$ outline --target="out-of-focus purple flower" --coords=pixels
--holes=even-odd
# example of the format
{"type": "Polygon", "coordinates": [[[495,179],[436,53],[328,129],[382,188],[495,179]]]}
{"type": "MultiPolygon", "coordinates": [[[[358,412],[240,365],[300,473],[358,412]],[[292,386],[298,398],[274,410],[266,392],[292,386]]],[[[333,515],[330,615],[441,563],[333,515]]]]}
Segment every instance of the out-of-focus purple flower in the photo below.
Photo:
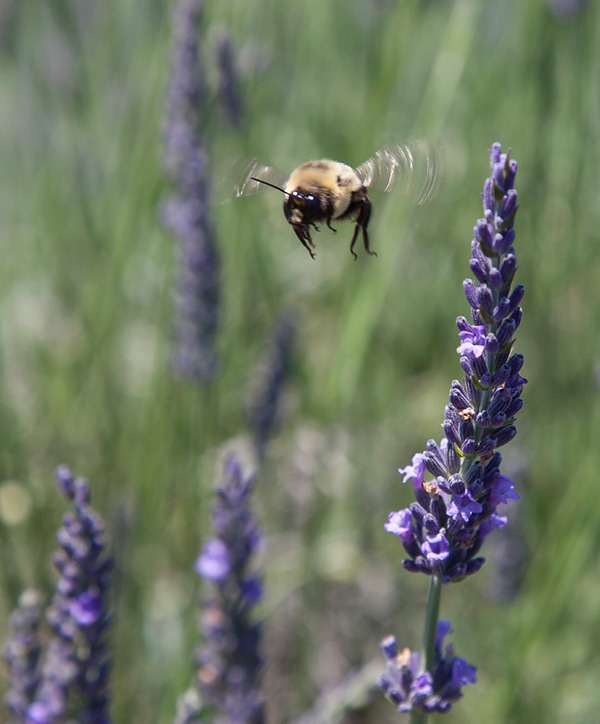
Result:
{"type": "Polygon", "coordinates": [[[186,378],[199,381],[209,380],[216,375],[218,368],[215,342],[218,325],[220,286],[219,256],[215,240],[215,233],[210,213],[209,159],[203,136],[203,120],[206,112],[207,96],[198,49],[198,35],[203,1],[199,0],[180,0],[174,12],[174,35],[170,79],[167,94],[165,132],[164,130],[165,167],[175,180],[176,192],[162,207],[162,217],[165,224],[174,234],[180,245],[178,286],[176,298],[177,319],[175,329],[176,349],[173,355],[173,366],[177,373],[186,378]]]}
{"type": "Polygon", "coordinates": [[[217,33],[216,42],[216,52],[218,72],[218,78],[217,93],[225,121],[232,129],[240,129],[243,113],[243,102],[230,33],[222,27],[217,33]]]}
{"type": "Polygon", "coordinates": [[[561,17],[574,15],[580,12],[584,7],[586,3],[585,0],[547,0],[547,5],[550,12],[557,17],[561,17]]]}
{"type": "Polygon", "coordinates": [[[217,582],[223,580],[229,573],[231,569],[228,550],[226,544],[220,539],[211,539],[204,544],[203,550],[201,555],[196,562],[196,569],[199,574],[208,581],[217,582]]]}
{"type": "Polygon", "coordinates": [[[276,323],[265,359],[262,363],[255,391],[247,407],[247,416],[250,423],[256,454],[259,461],[263,460],[267,443],[277,425],[280,411],[280,402],[284,385],[288,376],[295,335],[295,324],[291,313],[283,313],[276,323]]]}
{"type": "Polygon", "coordinates": [[[454,702],[462,697],[462,686],[476,681],[476,668],[461,658],[454,655],[453,647],[449,645],[443,650],[443,640],[451,630],[448,621],[438,622],[435,651],[435,662],[431,672],[424,669],[420,654],[406,649],[398,653],[395,636],[388,636],[381,643],[381,648],[387,661],[387,669],[380,679],[380,686],[390,702],[394,704],[399,712],[405,713],[417,710],[427,713],[448,711],[454,702]]]}
{"type": "Polygon", "coordinates": [[[59,490],[73,505],[73,511],[63,516],[63,524],[56,534],[61,548],[54,554],[54,563],[60,575],[52,601],[46,612],[46,619],[53,631],[39,675],[32,680],[35,690],[28,693],[29,703],[20,720],[32,723],[49,724],[67,719],[85,724],[106,724],[110,722],[108,689],[110,669],[106,640],[107,630],[111,622],[107,600],[110,586],[113,563],[106,553],[103,522],[90,506],[89,486],[85,480],[74,477],[66,466],[61,466],[55,471],[59,490]]]}
{"type": "Polygon", "coordinates": [[[41,594],[33,589],[28,589],[22,593],[19,599],[17,608],[11,614],[9,623],[10,634],[3,651],[3,657],[7,665],[9,689],[5,697],[5,702],[8,707],[15,715],[18,721],[24,721],[27,710],[33,699],[39,680],[39,665],[41,653],[41,645],[39,635],[39,630],[43,612],[41,594]]]}
{"type": "Polygon", "coordinates": [[[515,419],[522,406],[521,392],[526,381],[520,374],[523,358],[512,349],[522,314],[520,303],[524,291],[522,286],[512,286],[517,263],[514,245],[515,234],[513,224],[518,205],[514,182],[518,165],[495,143],[490,151],[491,175],[485,182],[482,195],[484,216],[475,225],[470,265],[474,278],[465,281],[463,287],[471,309],[472,322],[458,318],[460,364],[466,376],[452,383],[443,423],[445,436],[440,443],[429,439],[426,450],[413,456],[412,464],[400,469],[405,481],[412,481],[417,502],[410,506],[412,520],[410,526],[403,511],[401,525],[391,526],[391,518],[384,528],[399,536],[409,557],[402,563],[407,570],[436,576],[444,583],[460,580],[480,569],[485,560],[477,555],[486,536],[503,521],[495,512],[498,506],[518,497],[511,479],[500,472],[501,456],[498,449],[516,435],[515,419]]]}
{"type": "Polygon", "coordinates": [[[223,479],[217,488],[217,501],[212,514],[213,538],[206,543],[196,563],[197,572],[213,587],[214,595],[202,603],[201,620],[202,645],[197,654],[198,670],[194,686],[180,698],[174,724],[186,724],[202,720],[203,715],[214,715],[216,721],[261,724],[265,718],[258,683],[261,666],[259,647],[261,634],[260,626],[251,620],[253,608],[262,598],[262,589],[259,577],[251,571],[252,560],[262,540],[250,506],[250,498],[253,488],[253,478],[244,476],[236,457],[230,456],[226,462],[223,479]]]}

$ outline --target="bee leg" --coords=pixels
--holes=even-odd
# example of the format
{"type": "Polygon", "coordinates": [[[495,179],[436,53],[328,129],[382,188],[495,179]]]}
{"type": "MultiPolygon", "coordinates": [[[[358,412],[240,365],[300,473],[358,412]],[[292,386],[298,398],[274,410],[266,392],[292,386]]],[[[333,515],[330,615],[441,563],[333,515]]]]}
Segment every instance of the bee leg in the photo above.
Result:
{"type": "MultiPolygon", "coordinates": [[[[367,229],[365,224],[362,228],[363,241],[364,247],[367,253],[372,256],[377,256],[377,253],[371,250],[369,244],[369,238],[367,229]]],[[[358,231],[358,224],[357,227],[358,231]]]]}
{"type": "Polygon", "coordinates": [[[350,246],[350,252],[352,255],[355,261],[356,261],[358,257],[354,250],[354,246],[357,238],[359,229],[360,227],[357,222],[355,226],[353,235],[350,246]]]}
{"type": "Polygon", "coordinates": [[[330,224],[331,219],[327,219],[326,224],[327,222],[327,227],[335,233],[338,231],[333,227],[330,224]]]}
{"type": "Polygon", "coordinates": [[[307,250],[312,259],[317,258],[310,247],[314,248],[315,246],[309,231],[308,227],[299,225],[293,225],[293,229],[301,243],[307,250]]]}
{"type": "Polygon", "coordinates": [[[372,256],[377,256],[377,253],[370,249],[367,227],[370,219],[371,211],[371,204],[367,197],[365,198],[361,206],[356,222],[355,237],[359,227],[362,228],[363,244],[366,252],[372,256]]]}

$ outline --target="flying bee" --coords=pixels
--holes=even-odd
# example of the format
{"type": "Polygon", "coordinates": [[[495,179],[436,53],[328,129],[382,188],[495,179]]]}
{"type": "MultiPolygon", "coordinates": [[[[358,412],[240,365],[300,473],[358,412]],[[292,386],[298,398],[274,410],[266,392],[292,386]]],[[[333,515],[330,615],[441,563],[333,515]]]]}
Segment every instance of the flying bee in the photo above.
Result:
{"type": "Polygon", "coordinates": [[[411,145],[395,145],[379,151],[356,168],[340,162],[327,159],[309,161],[296,168],[285,181],[279,180],[275,169],[254,159],[244,168],[240,182],[234,186],[235,197],[255,193],[263,186],[277,189],[285,195],[283,206],[284,216],[313,260],[315,246],[310,229],[317,231],[322,223],[336,233],[331,221],[352,220],[355,225],[349,249],[355,261],[357,257],[354,248],[360,232],[367,255],[378,256],[370,247],[368,227],[371,216],[371,202],[367,189],[374,188],[387,192],[401,184],[403,193],[413,193],[420,204],[433,197],[436,193],[442,154],[438,148],[431,148],[421,141],[411,145]]]}

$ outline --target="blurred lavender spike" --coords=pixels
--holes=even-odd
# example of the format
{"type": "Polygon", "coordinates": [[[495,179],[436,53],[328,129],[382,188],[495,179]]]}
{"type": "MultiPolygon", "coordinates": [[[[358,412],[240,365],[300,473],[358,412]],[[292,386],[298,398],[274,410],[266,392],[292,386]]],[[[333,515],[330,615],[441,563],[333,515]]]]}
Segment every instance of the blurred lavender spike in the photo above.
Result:
{"type": "Polygon", "coordinates": [[[198,35],[203,4],[201,0],[180,0],[175,9],[171,73],[167,91],[166,118],[164,134],[164,165],[175,181],[175,194],[160,207],[164,224],[172,231],[179,244],[179,275],[175,302],[176,312],[175,334],[176,346],[171,363],[176,373],[184,378],[197,381],[208,381],[218,373],[218,362],[215,347],[219,316],[220,286],[220,263],[210,211],[209,159],[203,135],[203,122],[207,104],[207,95],[198,47],[198,35]]]}
{"type": "Polygon", "coordinates": [[[277,424],[280,412],[280,405],[282,393],[288,374],[294,342],[296,325],[292,314],[287,312],[280,315],[274,326],[268,350],[259,370],[258,378],[255,391],[247,407],[247,415],[251,429],[256,453],[259,461],[264,460],[266,445],[277,424]]]}
{"type": "Polygon", "coordinates": [[[379,690],[378,682],[381,666],[379,660],[373,660],[360,669],[350,673],[335,688],[322,692],[311,710],[292,720],[292,724],[343,724],[348,721],[353,713],[357,714],[358,720],[362,721],[361,714],[370,704],[379,690]]]}
{"type": "Polygon", "coordinates": [[[235,60],[233,46],[230,34],[225,28],[220,28],[217,34],[216,43],[216,54],[218,70],[218,78],[217,93],[225,121],[232,129],[237,130],[241,127],[243,112],[243,100],[235,60]]]}
{"type": "Polygon", "coordinates": [[[54,563],[60,575],[51,604],[46,612],[46,618],[54,633],[49,643],[34,701],[27,709],[26,722],[36,723],[61,721],[66,718],[85,724],[109,724],[109,678],[111,666],[108,655],[106,636],[111,620],[107,601],[110,587],[113,562],[106,554],[103,521],[91,507],[89,486],[84,479],[74,478],[67,466],[61,466],[55,471],[59,490],[73,505],[74,511],[63,515],[63,524],[56,534],[61,548],[54,554],[54,563]]]}
{"type": "Polygon", "coordinates": [[[34,697],[39,680],[39,666],[41,654],[41,647],[39,631],[43,613],[42,602],[42,595],[34,589],[27,589],[20,596],[17,607],[10,616],[9,625],[10,633],[3,652],[3,657],[7,665],[9,689],[5,697],[6,706],[15,714],[17,722],[25,721],[26,712],[34,697]]]}
{"type": "Polygon", "coordinates": [[[577,14],[583,10],[586,4],[586,0],[547,0],[547,6],[551,14],[559,18],[572,16],[577,14]]]}
{"type": "Polygon", "coordinates": [[[233,455],[226,460],[223,479],[217,487],[217,499],[212,516],[213,538],[206,541],[196,564],[196,569],[202,578],[212,586],[214,592],[211,598],[203,601],[201,608],[201,631],[204,641],[197,653],[198,670],[193,685],[179,700],[174,724],[187,724],[206,720],[230,724],[263,724],[265,716],[258,683],[262,662],[259,652],[261,627],[250,619],[253,609],[263,596],[260,578],[250,570],[254,555],[261,544],[262,538],[250,507],[250,498],[254,485],[253,478],[244,476],[239,464],[233,455]]]}

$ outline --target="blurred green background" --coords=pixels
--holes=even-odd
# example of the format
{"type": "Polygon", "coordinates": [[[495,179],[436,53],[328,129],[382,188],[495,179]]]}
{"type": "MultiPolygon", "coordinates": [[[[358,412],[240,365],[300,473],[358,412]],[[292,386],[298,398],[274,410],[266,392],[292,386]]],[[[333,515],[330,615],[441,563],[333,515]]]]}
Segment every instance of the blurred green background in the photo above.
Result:
{"type": "MultiPolygon", "coordinates": [[[[356,166],[383,144],[422,138],[444,146],[445,168],[437,198],[419,207],[411,198],[373,192],[372,244],[379,258],[349,255],[350,224],[316,235],[318,260],[312,261],[284,220],[276,191],[213,208],[222,262],[221,376],[205,386],[176,381],[170,371],[177,244],[159,223],[158,206],[171,190],[161,166],[161,134],[170,49],[172,3],[144,0],[24,2],[0,0],[0,316],[0,444],[0,632],[21,588],[34,584],[50,593],[55,579],[50,557],[64,504],[55,491],[53,468],[62,461],[90,480],[94,505],[105,518],[118,563],[113,716],[116,722],[170,722],[178,695],[190,682],[199,583],[192,566],[208,527],[212,488],[225,450],[236,450],[251,468],[245,407],[275,321],[284,308],[297,315],[297,341],[279,429],[269,445],[255,493],[256,512],[267,539],[261,565],[265,575],[265,689],[271,722],[280,723],[310,707],[322,689],[336,684],[350,671],[380,658],[378,639],[393,631],[403,645],[419,649],[428,581],[401,571],[402,547],[382,529],[389,511],[407,506],[413,497],[396,472],[431,437],[438,439],[450,382],[459,375],[455,316],[469,313],[462,291],[491,143],[499,140],[518,159],[517,280],[527,288],[518,344],[529,380],[517,438],[504,453],[522,496],[515,530],[527,568],[514,596],[502,602],[489,596],[500,570],[493,560],[503,532],[486,541],[489,563],[478,576],[443,591],[442,617],[452,620],[457,653],[478,666],[478,680],[446,719],[450,722],[596,722],[600,705],[600,451],[599,366],[600,267],[598,263],[600,144],[600,6],[592,1],[571,13],[559,13],[559,0],[315,1],[207,2],[199,40],[209,88],[216,82],[215,39],[224,28],[232,35],[244,103],[241,127],[229,131],[212,103],[205,128],[216,183],[231,159],[257,155],[287,171],[309,158],[331,157],[356,166]]],[[[389,722],[401,719],[382,698],[346,722],[389,722]]]]}

